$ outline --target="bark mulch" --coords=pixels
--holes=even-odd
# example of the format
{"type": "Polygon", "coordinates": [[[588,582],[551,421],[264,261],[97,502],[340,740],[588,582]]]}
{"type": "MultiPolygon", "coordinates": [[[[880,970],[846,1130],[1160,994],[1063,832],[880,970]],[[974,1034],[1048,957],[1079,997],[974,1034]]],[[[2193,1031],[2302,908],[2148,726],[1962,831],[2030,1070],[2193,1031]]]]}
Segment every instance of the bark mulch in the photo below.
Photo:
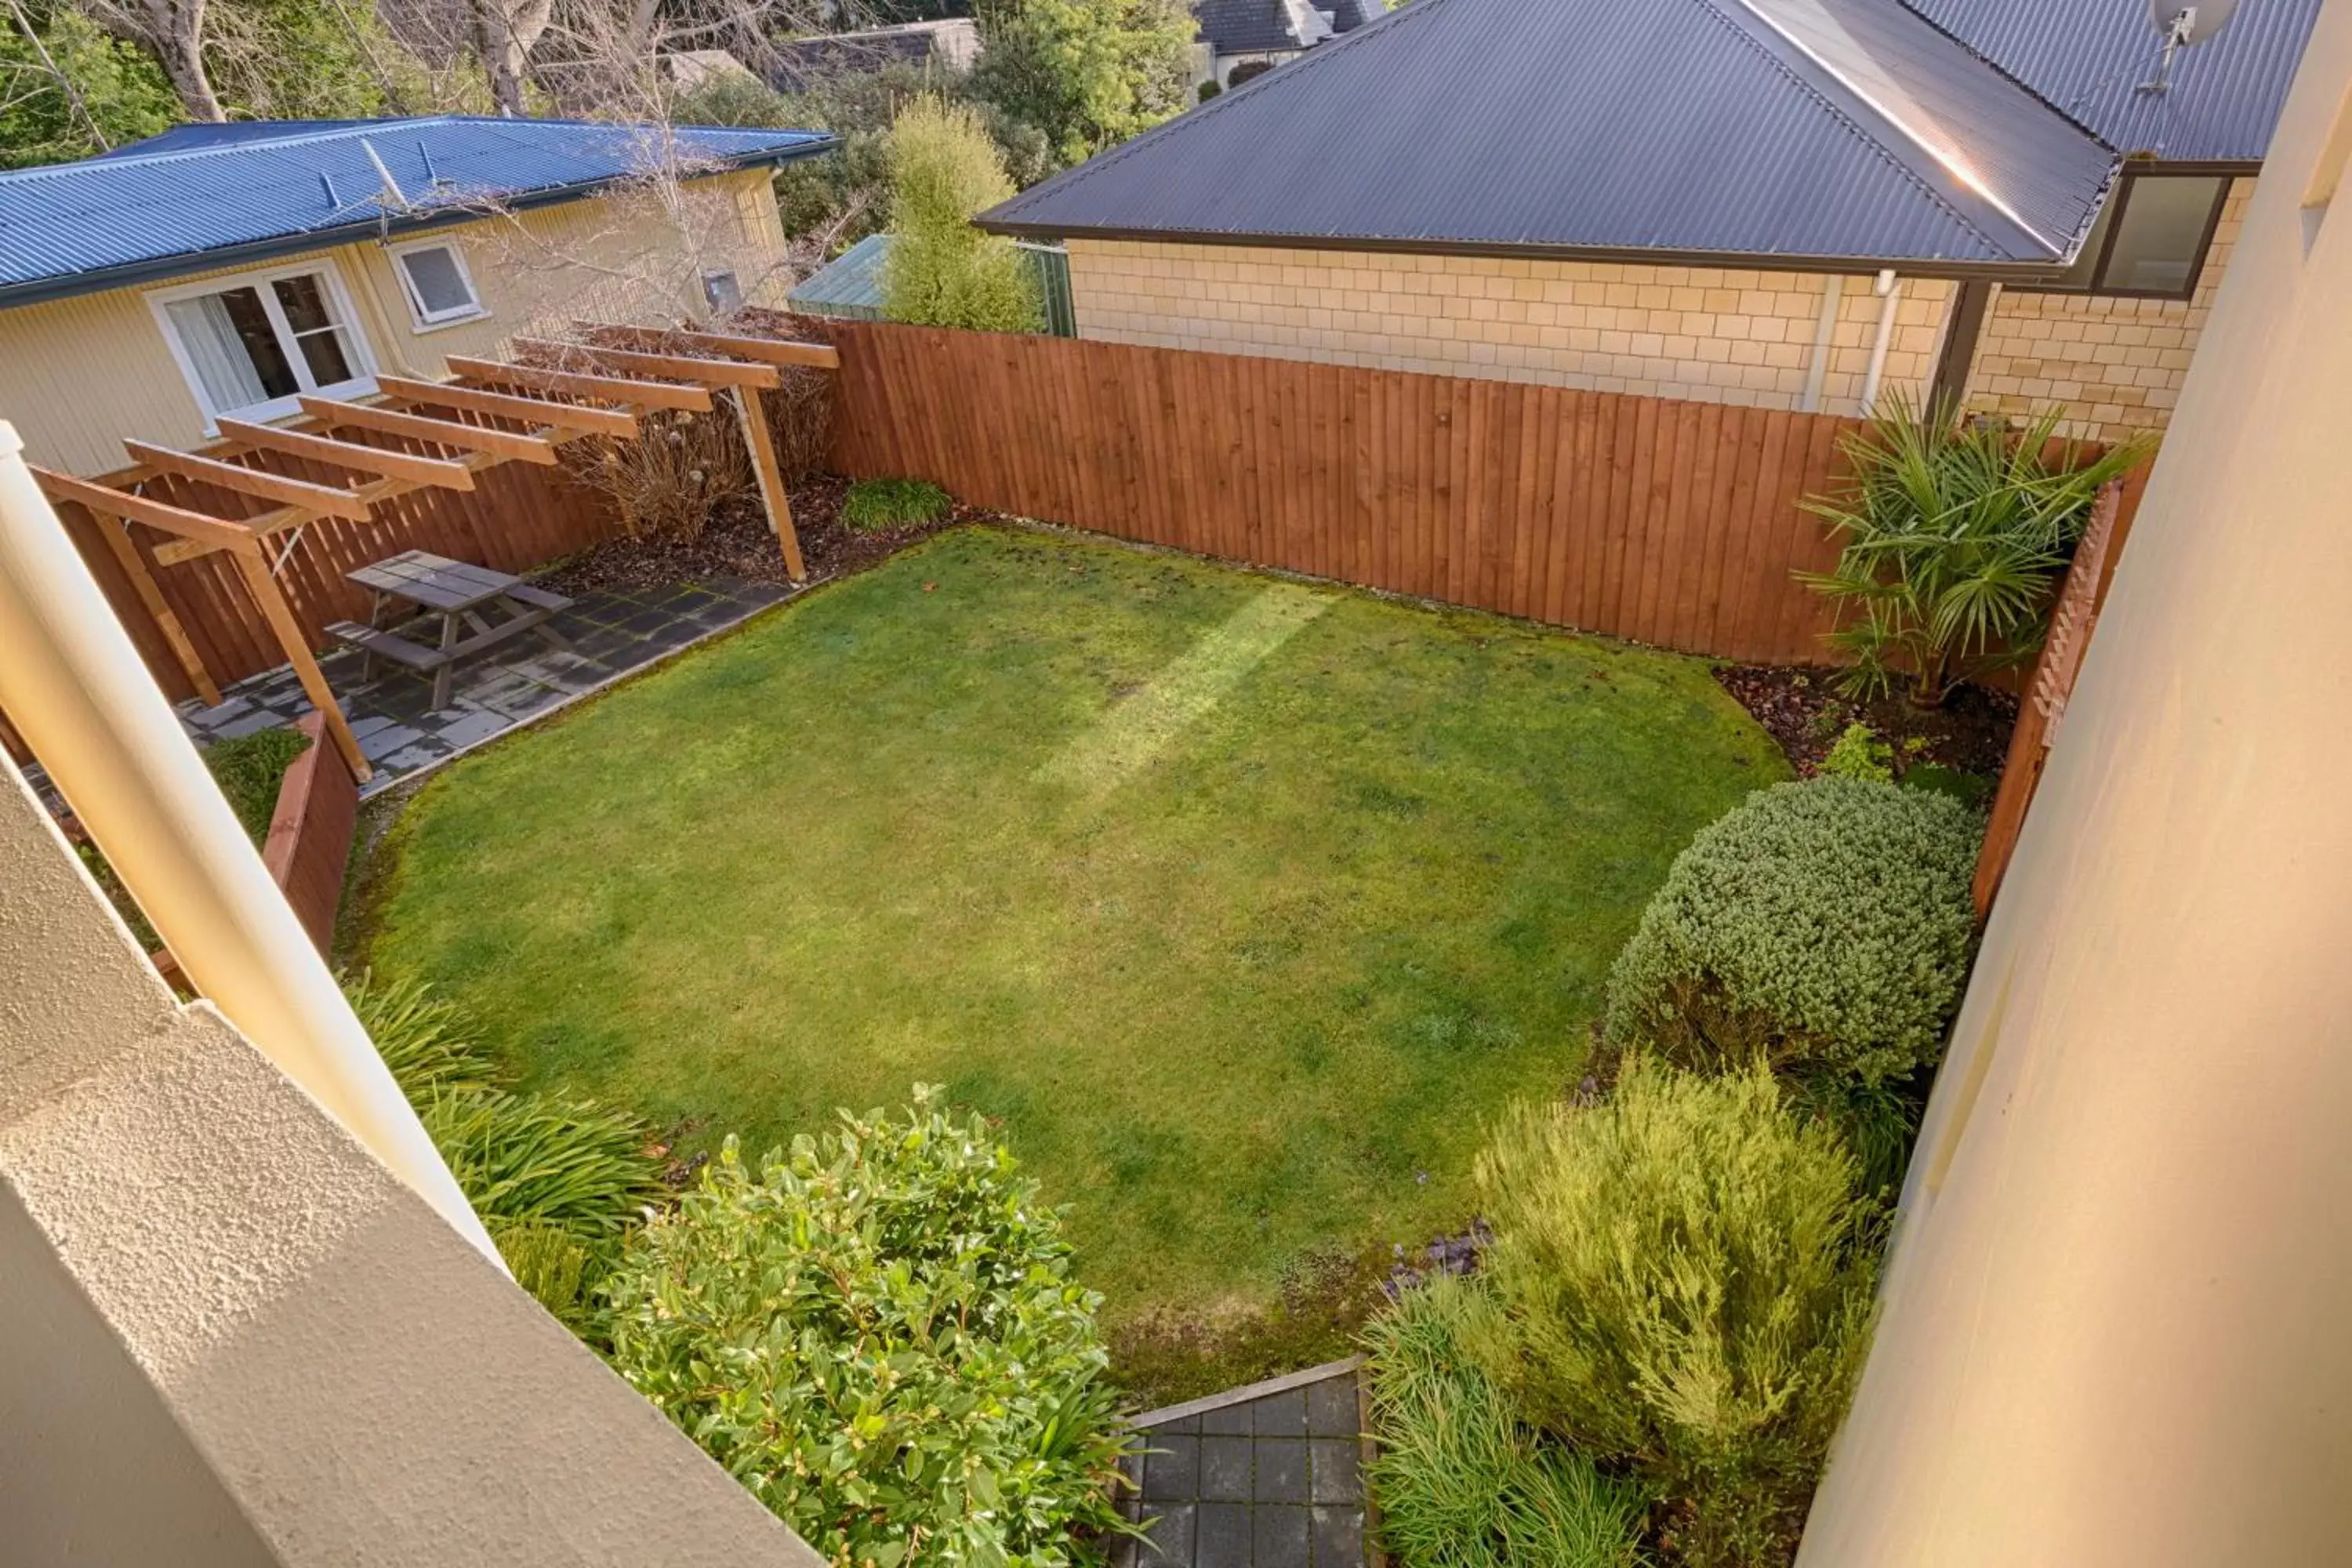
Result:
{"type": "Polygon", "coordinates": [[[2014,695],[1973,685],[1958,687],[1943,709],[1922,711],[1897,695],[1864,702],[1843,696],[1836,688],[1834,671],[1779,666],[1740,665],[1717,668],[1717,679],[1778,742],[1801,775],[1810,777],[1845,728],[1858,720],[1894,745],[1905,762],[1927,762],[1990,779],[1999,778],[2017,716],[2018,701],[2014,695]],[[1927,742],[1918,751],[1906,752],[1905,743],[1916,736],[1927,742]]]}
{"type": "MultiPolygon", "coordinates": [[[[698,577],[726,574],[759,581],[788,583],[779,547],[754,496],[724,501],[699,536],[692,539],[652,535],[608,541],[569,558],[546,574],[544,586],[572,596],[594,590],[640,591],[698,577]]],[[[997,512],[961,504],[941,522],[883,531],[853,531],[841,521],[841,505],[851,482],[837,476],[821,475],[803,479],[790,489],[790,504],[811,583],[862,571],[942,528],[1000,518],[997,512]]]]}

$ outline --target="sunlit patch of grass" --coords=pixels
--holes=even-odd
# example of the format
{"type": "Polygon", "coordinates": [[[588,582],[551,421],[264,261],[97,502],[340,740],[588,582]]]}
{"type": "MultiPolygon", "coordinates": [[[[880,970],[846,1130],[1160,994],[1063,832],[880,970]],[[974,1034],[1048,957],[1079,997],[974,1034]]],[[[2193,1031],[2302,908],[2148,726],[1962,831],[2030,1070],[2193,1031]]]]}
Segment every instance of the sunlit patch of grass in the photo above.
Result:
{"type": "Polygon", "coordinates": [[[1372,1259],[1459,1224],[1482,1121],[1511,1098],[1573,1085],[1608,961],[1689,835],[1787,767],[1699,662],[1057,535],[959,529],[447,771],[410,806],[369,954],[380,972],[425,974],[480,1014],[528,1083],[558,1086],[686,1128],[688,1152],[735,1129],[753,1149],[822,1125],[835,1107],[898,1104],[919,1079],[989,1115],[1055,1201],[1070,1204],[1084,1277],[1107,1293],[1126,1374],[1152,1393],[1191,1392],[1228,1367],[1335,1343],[1352,1309],[1306,1299],[1300,1279],[1349,1280],[1333,1301],[1362,1299],[1358,1268],[1301,1272],[1300,1258],[1372,1259]]]}

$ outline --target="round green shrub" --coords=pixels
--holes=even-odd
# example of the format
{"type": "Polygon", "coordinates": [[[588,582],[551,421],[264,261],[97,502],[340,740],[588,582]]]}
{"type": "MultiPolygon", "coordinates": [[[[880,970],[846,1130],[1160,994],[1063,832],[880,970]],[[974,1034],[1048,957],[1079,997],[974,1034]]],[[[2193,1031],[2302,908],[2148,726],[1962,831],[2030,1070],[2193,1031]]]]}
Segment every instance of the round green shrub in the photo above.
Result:
{"type": "Polygon", "coordinates": [[[1872,1086],[1936,1060],[1965,980],[1974,932],[1969,887],[1981,830],[1978,816],[1945,795],[1832,776],[1765,789],[1701,832],[1677,858],[1611,972],[1603,1038],[1619,1051],[1645,1044],[1679,1065],[1706,1068],[1760,1060],[1784,1071],[1829,1070],[1872,1086]]]}
{"type": "Polygon", "coordinates": [[[950,1119],[922,1089],[911,1111],[894,1118],[843,1115],[840,1131],[770,1154],[755,1173],[730,1141],[675,1212],[649,1221],[606,1284],[614,1365],[830,1563],[876,1565],[1019,1563],[1042,1568],[1097,1559],[1086,1534],[1125,1530],[1109,1489],[1123,1447],[1095,1316],[1099,1298],[1075,1283],[1059,1219],[978,1121],[950,1119]]]}

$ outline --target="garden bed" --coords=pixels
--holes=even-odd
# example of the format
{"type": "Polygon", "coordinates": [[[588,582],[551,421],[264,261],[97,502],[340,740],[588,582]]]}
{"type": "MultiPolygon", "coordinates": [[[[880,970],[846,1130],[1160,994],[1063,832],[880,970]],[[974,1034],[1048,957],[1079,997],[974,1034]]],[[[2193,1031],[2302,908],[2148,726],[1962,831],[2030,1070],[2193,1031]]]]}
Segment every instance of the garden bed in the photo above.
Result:
{"type": "Polygon", "coordinates": [[[1899,694],[1865,700],[1847,697],[1837,689],[1835,670],[1770,665],[1728,665],[1717,669],[1717,681],[1769,731],[1801,775],[1811,775],[1848,725],[1860,721],[1901,752],[1907,741],[1917,745],[1905,759],[1935,763],[1997,783],[2017,718],[2018,700],[2009,693],[1972,684],[1958,687],[1944,708],[1926,711],[1913,707],[1899,694]]]}

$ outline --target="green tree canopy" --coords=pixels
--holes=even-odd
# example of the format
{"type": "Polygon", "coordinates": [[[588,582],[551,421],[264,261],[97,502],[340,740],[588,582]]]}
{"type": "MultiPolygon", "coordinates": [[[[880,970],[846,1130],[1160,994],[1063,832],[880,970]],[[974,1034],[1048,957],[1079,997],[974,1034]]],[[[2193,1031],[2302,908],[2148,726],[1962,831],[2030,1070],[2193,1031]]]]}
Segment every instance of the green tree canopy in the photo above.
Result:
{"type": "Polygon", "coordinates": [[[1190,50],[1197,26],[1184,0],[979,0],[974,11],[984,49],[972,75],[975,90],[1011,119],[1035,128],[1060,165],[1075,164],[1170,118],[1190,103],[1190,50]]]}
{"type": "Polygon", "coordinates": [[[919,324],[990,331],[1036,331],[1042,324],[1042,309],[1033,275],[1017,248],[971,226],[971,216],[1012,195],[1014,187],[981,115],[971,107],[928,96],[915,100],[899,112],[887,139],[893,244],[883,275],[884,310],[890,319],[919,324]]]}

